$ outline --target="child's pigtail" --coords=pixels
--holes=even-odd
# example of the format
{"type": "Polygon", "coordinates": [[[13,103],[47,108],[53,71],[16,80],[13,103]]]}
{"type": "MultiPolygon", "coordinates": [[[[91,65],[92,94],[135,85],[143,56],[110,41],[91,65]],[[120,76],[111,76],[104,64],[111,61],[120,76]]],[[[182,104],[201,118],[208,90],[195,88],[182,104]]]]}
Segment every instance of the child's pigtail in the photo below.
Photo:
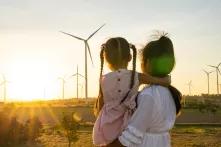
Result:
{"type": "Polygon", "coordinates": [[[135,76],[136,68],[136,64],[137,50],[135,46],[131,44],[130,45],[131,50],[132,48],[133,54],[133,66],[131,78],[131,83],[130,88],[133,88],[135,76]]]}
{"type": "Polygon", "coordinates": [[[103,100],[103,95],[101,85],[102,75],[103,71],[104,59],[104,51],[105,45],[102,45],[102,48],[100,53],[100,57],[101,65],[100,70],[99,85],[99,94],[97,99],[96,100],[94,107],[94,115],[97,117],[99,113],[102,108],[104,103],[103,100]]]}
{"type": "Polygon", "coordinates": [[[119,65],[121,63],[122,57],[121,43],[119,38],[116,38],[117,43],[118,55],[118,60],[117,64],[119,65]]]}
{"type": "Polygon", "coordinates": [[[135,75],[136,71],[136,61],[137,51],[135,46],[131,44],[129,45],[133,52],[133,67],[131,76],[130,89],[125,96],[121,101],[122,104],[126,99],[128,95],[129,94],[131,89],[133,88],[134,84],[135,75]]]}
{"type": "Polygon", "coordinates": [[[103,70],[104,60],[104,51],[105,45],[102,45],[102,48],[100,54],[101,67],[100,68],[100,80],[102,77],[103,70]]]}

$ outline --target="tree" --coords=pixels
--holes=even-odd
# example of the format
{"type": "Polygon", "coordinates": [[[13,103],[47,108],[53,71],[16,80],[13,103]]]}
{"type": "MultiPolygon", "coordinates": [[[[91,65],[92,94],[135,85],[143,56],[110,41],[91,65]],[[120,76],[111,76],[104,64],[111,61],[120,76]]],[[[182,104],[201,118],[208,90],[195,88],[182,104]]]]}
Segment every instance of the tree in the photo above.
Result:
{"type": "Polygon", "coordinates": [[[79,124],[73,117],[73,113],[71,116],[67,115],[66,116],[63,112],[63,115],[62,126],[64,130],[64,134],[68,141],[68,147],[71,147],[71,143],[74,142],[75,142],[79,139],[78,138],[77,132],[79,128],[79,124]]]}
{"type": "Polygon", "coordinates": [[[30,141],[35,141],[36,138],[40,136],[40,131],[42,127],[42,123],[40,122],[39,118],[34,116],[34,117],[29,118],[26,122],[25,125],[25,136],[27,136],[27,140],[30,141]]]}
{"type": "Polygon", "coordinates": [[[18,119],[14,116],[11,117],[5,113],[1,112],[0,115],[0,145],[1,147],[12,146],[27,143],[27,141],[33,141],[39,136],[41,127],[41,124],[37,117],[28,120],[25,125],[16,120],[18,119]]]}

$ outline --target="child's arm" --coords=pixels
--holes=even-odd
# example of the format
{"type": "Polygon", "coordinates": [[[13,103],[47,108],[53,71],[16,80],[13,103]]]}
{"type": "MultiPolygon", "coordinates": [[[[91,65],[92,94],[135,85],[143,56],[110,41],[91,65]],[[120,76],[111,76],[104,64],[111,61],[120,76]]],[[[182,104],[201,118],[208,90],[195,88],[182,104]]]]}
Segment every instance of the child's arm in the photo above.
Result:
{"type": "Polygon", "coordinates": [[[115,139],[113,142],[105,146],[106,147],[126,147],[122,145],[118,139],[115,139]]]}
{"type": "Polygon", "coordinates": [[[169,86],[171,83],[171,78],[172,77],[168,76],[161,78],[151,76],[147,74],[139,73],[138,72],[139,82],[140,86],[142,84],[149,84],[153,83],[154,84],[158,84],[164,86],[169,86]]]}

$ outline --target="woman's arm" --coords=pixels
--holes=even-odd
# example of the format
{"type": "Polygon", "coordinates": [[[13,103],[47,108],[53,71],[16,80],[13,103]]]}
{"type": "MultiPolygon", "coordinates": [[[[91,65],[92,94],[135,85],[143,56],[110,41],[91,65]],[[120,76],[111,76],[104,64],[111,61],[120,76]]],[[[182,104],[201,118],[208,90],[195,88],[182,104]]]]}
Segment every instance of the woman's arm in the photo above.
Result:
{"type": "Polygon", "coordinates": [[[147,74],[139,73],[138,74],[139,82],[140,86],[142,84],[158,84],[164,86],[169,86],[171,83],[171,77],[169,76],[161,78],[151,76],[147,74]]]}

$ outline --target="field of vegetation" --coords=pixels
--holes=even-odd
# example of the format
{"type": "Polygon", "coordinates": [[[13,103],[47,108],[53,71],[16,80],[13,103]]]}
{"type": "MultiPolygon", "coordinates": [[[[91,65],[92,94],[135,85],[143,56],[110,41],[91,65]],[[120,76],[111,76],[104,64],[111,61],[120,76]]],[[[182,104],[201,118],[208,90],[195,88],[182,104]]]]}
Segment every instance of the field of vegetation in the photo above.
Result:
{"type": "MultiPolygon", "coordinates": [[[[93,101],[78,101],[74,102],[64,101],[52,101],[54,102],[17,103],[4,105],[0,106],[0,142],[0,146],[11,147],[69,147],[67,146],[76,147],[93,147],[91,135],[92,135],[92,128],[95,118],[92,113],[93,101]],[[6,141],[1,139],[1,135],[7,137],[7,144],[4,144],[6,141]]],[[[181,115],[177,120],[177,124],[171,132],[172,142],[172,147],[221,147],[221,111],[220,107],[215,110],[213,105],[209,104],[210,105],[196,105],[183,109],[181,115]]]]}
{"type": "MultiPolygon", "coordinates": [[[[172,131],[171,133],[172,137],[172,146],[175,147],[220,147],[221,145],[221,126],[176,126],[172,131]]],[[[54,147],[66,147],[67,145],[67,139],[63,136],[57,131],[53,132],[50,128],[47,132],[42,133],[41,137],[37,138],[39,139],[39,146],[54,147]]],[[[92,127],[82,127],[78,133],[79,137],[79,139],[76,143],[71,146],[73,147],[93,147],[92,141],[91,137],[92,127]]]]}

